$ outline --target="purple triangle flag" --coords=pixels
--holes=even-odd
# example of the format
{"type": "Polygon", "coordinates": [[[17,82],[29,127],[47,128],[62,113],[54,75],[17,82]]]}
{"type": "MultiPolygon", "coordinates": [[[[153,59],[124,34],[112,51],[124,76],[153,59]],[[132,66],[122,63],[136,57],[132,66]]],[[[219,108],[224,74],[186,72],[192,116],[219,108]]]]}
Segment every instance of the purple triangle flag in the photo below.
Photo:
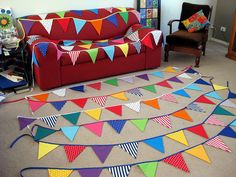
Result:
{"type": "Polygon", "coordinates": [[[169,81],[180,83],[183,83],[181,80],[176,77],[173,77],[171,78],[167,80],[169,81]]]}
{"type": "Polygon", "coordinates": [[[20,21],[22,24],[24,28],[26,35],[27,33],[27,36],[30,31],[34,23],[34,21],[26,20],[20,20],[20,21]]]}
{"type": "Polygon", "coordinates": [[[99,177],[102,171],[102,169],[82,169],[78,170],[78,171],[81,177],[99,177]]]}
{"type": "Polygon", "coordinates": [[[56,111],[60,111],[64,105],[65,105],[66,101],[58,101],[54,102],[50,102],[52,106],[56,109],[58,110],[56,111]]]}
{"type": "Polygon", "coordinates": [[[27,118],[23,117],[18,117],[19,126],[20,130],[24,129],[24,128],[28,126],[26,125],[28,125],[35,121],[36,119],[27,118]]]}
{"type": "Polygon", "coordinates": [[[137,75],[136,77],[149,81],[149,78],[147,74],[143,74],[141,75],[137,75]]]}
{"type": "Polygon", "coordinates": [[[92,146],[92,148],[95,153],[101,162],[104,163],[107,158],[113,147],[112,145],[107,145],[103,146],[95,145],[96,146],[92,146]]]}

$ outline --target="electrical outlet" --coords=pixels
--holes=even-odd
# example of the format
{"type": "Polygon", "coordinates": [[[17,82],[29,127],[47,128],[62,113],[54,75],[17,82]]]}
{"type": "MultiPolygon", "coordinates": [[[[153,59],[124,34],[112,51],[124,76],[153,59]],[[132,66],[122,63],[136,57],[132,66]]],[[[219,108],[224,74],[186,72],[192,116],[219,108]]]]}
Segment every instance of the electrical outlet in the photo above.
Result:
{"type": "Polygon", "coordinates": [[[226,27],[222,26],[220,28],[221,33],[222,32],[226,32],[226,27]]]}

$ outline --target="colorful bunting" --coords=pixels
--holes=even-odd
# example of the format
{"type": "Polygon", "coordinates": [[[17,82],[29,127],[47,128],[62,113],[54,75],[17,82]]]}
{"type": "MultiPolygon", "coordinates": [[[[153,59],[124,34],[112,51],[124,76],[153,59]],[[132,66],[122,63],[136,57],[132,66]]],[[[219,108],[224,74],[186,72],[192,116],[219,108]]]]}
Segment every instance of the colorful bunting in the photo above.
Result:
{"type": "Polygon", "coordinates": [[[198,91],[202,91],[202,89],[196,85],[192,83],[192,84],[189,85],[184,88],[186,89],[198,91]]]}
{"type": "Polygon", "coordinates": [[[138,88],[133,88],[135,89],[131,89],[126,92],[140,97],[143,96],[143,95],[138,88]]]}
{"type": "Polygon", "coordinates": [[[97,14],[98,14],[98,9],[89,9],[89,11],[94,13],[97,14]]]}
{"type": "Polygon", "coordinates": [[[86,44],[82,45],[78,45],[79,47],[87,49],[91,49],[92,44],[86,44]]]}
{"type": "Polygon", "coordinates": [[[150,73],[152,75],[157,77],[164,78],[163,72],[159,71],[154,72],[150,73]]]}
{"type": "Polygon", "coordinates": [[[138,144],[139,146],[138,142],[134,142],[130,143],[122,144],[118,145],[118,146],[128,153],[134,158],[138,157],[137,156],[138,150],[138,144]]]}
{"type": "Polygon", "coordinates": [[[216,137],[210,140],[205,143],[206,145],[220,149],[227,152],[231,152],[230,148],[221,140],[219,136],[216,137]]]}
{"type": "Polygon", "coordinates": [[[40,101],[45,102],[47,101],[49,94],[50,93],[44,93],[46,94],[42,94],[31,96],[34,98],[40,101]]]}
{"type": "Polygon", "coordinates": [[[102,27],[102,24],[103,20],[101,19],[97,20],[90,21],[90,22],[95,29],[99,35],[100,35],[102,27]]]}
{"type": "Polygon", "coordinates": [[[109,79],[105,81],[104,82],[104,83],[114,86],[118,86],[118,79],[116,78],[111,78],[113,79],[109,79]]]}
{"type": "Polygon", "coordinates": [[[193,148],[186,150],[185,152],[200,159],[209,163],[211,163],[211,162],[203,146],[204,145],[200,145],[198,146],[197,146],[193,148]]]}
{"type": "Polygon", "coordinates": [[[141,107],[140,106],[140,101],[136,102],[130,103],[125,104],[125,106],[136,112],[140,112],[141,107]]]}
{"type": "Polygon", "coordinates": [[[120,8],[116,8],[118,9],[122,12],[126,12],[128,10],[124,7],[118,7],[120,8]]]}
{"type": "Polygon", "coordinates": [[[223,106],[232,108],[236,108],[236,104],[234,103],[228,99],[229,100],[227,100],[222,103],[221,102],[221,106],[223,106]]]}
{"type": "Polygon", "coordinates": [[[41,102],[30,100],[28,100],[29,105],[32,112],[34,112],[44,105],[45,104],[47,103],[45,102],[41,102]]]}
{"type": "Polygon", "coordinates": [[[207,98],[203,95],[199,97],[194,101],[196,102],[210,104],[215,105],[215,103],[207,98]]]}
{"type": "Polygon", "coordinates": [[[112,13],[113,9],[113,7],[108,7],[110,8],[105,8],[108,12],[112,13]]]}
{"type": "Polygon", "coordinates": [[[48,14],[38,14],[38,16],[42,19],[40,20],[45,20],[48,14]]]}
{"type": "Polygon", "coordinates": [[[207,124],[221,126],[225,126],[227,125],[223,122],[217,119],[218,118],[214,115],[211,115],[206,121],[205,123],[207,124]]]}
{"type": "Polygon", "coordinates": [[[196,80],[194,83],[196,84],[200,84],[204,85],[211,86],[211,84],[207,82],[200,78],[201,79],[196,80]]]}
{"type": "Polygon", "coordinates": [[[53,116],[49,116],[41,118],[41,119],[44,123],[50,127],[53,127],[51,128],[55,127],[55,126],[57,122],[58,117],[54,115],[53,116]]]}
{"type": "Polygon", "coordinates": [[[124,165],[126,166],[121,166],[109,167],[108,169],[110,173],[111,173],[113,177],[128,177],[131,167],[130,165],[124,165]]]}
{"type": "Polygon", "coordinates": [[[105,107],[105,109],[109,110],[111,112],[120,116],[122,116],[122,105],[119,105],[115,106],[105,107]]]}
{"type": "Polygon", "coordinates": [[[61,130],[67,138],[71,141],[73,141],[75,136],[76,136],[77,132],[78,132],[79,126],[68,126],[66,127],[61,127],[61,130]]]}
{"type": "Polygon", "coordinates": [[[139,75],[136,75],[136,77],[137,77],[144,80],[149,81],[149,78],[147,74],[143,74],[139,75]]]}
{"type": "Polygon", "coordinates": [[[60,11],[62,12],[56,12],[57,15],[61,18],[63,18],[65,14],[65,11],[60,11]]]}
{"type": "Polygon", "coordinates": [[[170,165],[180,169],[188,173],[190,172],[181,153],[180,153],[173,155],[164,159],[163,162],[164,162],[170,165]]]}
{"type": "Polygon", "coordinates": [[[183,89],[179,89],[181,90],[178,90],[174,92],[173,93],[173,94],[185,97],[190,98],[191,98],[189,94],[183,89]]]}
{"type": "Polygon", "coordinates": [[[71,145],[67,145],[63,147],[65,148],[64,149],[65,151],[69,162],[72,162],[85,150],[86,146],[71,145]]]}
{"type": "Polygon", "coordinates": [[[170,102],[177,103],[178,103],[175,97],[171,94],[165,94],[161,96],[160,99],[163,100],[170,102]]]}
{"type": "Polygon", "coordinates": [[[153,37],[154,41],[157,46],[159,42],[162,35],[162,31],[160,30],[155,30],[150,33],[154,36],[153,37]]]}
{"type": "Polygon", "coordinates": [[[87,84],[86,86],[90,87],[97,90],[101,90],[101,82],[96,82],[98,83],[87,84]]]}
{"type": "Polygon", "coordinates": [[[32,45],[34,41],[38,40],[40,38],[37,36],[32,36],[28,39],[27,43],[30,45],[32,45]]]}
{"type": "Polygon", "coordinates": [[[183,130],[182,130],[169,134],[166,135],[167,137],[176,141],[185,145],[186,146],[188,146],[189,145],[187,139],[186,138],[183,130]]]}
{"type": "Polygon", "coordinates": [[[144,101],[141,102],[156,109],[160,109],[159,102],[158,104],[158,99],[154,99],[150,100],[144,101]]]}
{"type": "Polygon", "coordinates": [[[118,27],[118,22],[117,21],[116,14],[114,14],[110,16],[105,19],[107,20],[117,27],[118,27]]]}
{"type": "Polygon", "coordinates": [[[115,51],[115,47],[113,46],[105,46],[107,47],[103,47],[103,49],[106,53],[107,54],[111,61],[113,61],[115,51]]]}
{"type": "Polygon", "coordinates": [[[176,77],[179,77],[187,79],[192,79],[188,74],[184,73],[181,74],[176,77]]]}
{"type": "Polygon", "coordinates": [[[86,20],[76,19],[78,18],[73,18],[74,24],[76,29],[76,33],[78,34],[86,23],[86,20]]]}
{"type": "Polygon", "coordinates": [[[49,44],[48,42],[44,42],[42,43],[37,43],[37,46],[44,57],[46,56],[49,44]]]}
{"type": "Polygon", "coordinates": [[[224,128],[219,134],[220,135],[233,138],[236,138],[236,132],[230,127],[228,126],[224,128]]]}
{"type": "Polygon", "coordinates": [[[234,120],[230,125],[230,126],[234,126],[235,128],[236,124],[236,120],[234,120]]]}
{"type": "Polygon", "coordinates": [[[102,169],[82,169],[78,170],[78,171],[81,177],[99,177],[102,171],[102,169]]]}
{"type": "Polygon", "coordinates": [[[120,48],[125,56],[126,58],[128,55],[129,47],[128,43],[123,43],[125,44],[118,45],[116,46],[120,48]]]}
{"type": "Polygon", "coordinates": [[[152,119],[153,121],[158,123],[168,128],[172,128],[170,117],[167,115],[168,116],[163,116],[152,119]]]}
{"type": "Polygon", "coordinates": [[[229,90],[228,98],[232,98],[232,99],[236,98],[236,93],[234,93],[229,90]]]}
{"type": "Polygon", "coordinates": [[[80,85],[80,86],[71,87],[70,89],[75,91],[84,92],[85,92],[85,88],[84,85],[80,85]]]}
{"type": "Polygon", "coordinates": [[[20,20],[20,21],[24,28],[26,34],[28,35],[31,29],[34,24],[34,21],[26,20],[20,20]]]}
{"type": "Polygon", "coordinates": [[[86,128],[99,137],[101,137],[102,133],[103,126],[104,122],[96,122],[98,123],[93,123],[84,125],[85,129],[86,128]]]}
{"type": "Polygon", "coordinates": [[[161,137],[163,136],[149,139],[143,141],[144,143],[150,146],[156,150],[160,151],[161,153],[165,153],[165,150],[163,141],[163,137],[161,137]]]}
{"type": "Polygon", "coordinates": [[[103,107],[103,105],[104,107],[107,99],[107,96],[99,96],[97,97],[92,97],[91,99],[96,103],[103,107]]]}
{"type": "Polygon", "coordinates": [[[138,119],[130,120],[130,122],[134,124],[141,132],[145,132],[144,131],[147,125],[148,121],[147,117],[146,119],[138,119]]]}
{"type": "Polygon", "coordinates": [[[66,93],[66,89],[65,88],[63,89],[58,89],[51,92],[55,94],[58,96],[63,97],[64,97],[66,93]]]}
{"type": "Polygon", "coordinates": [[[181,80],[176,77],[173,77],[167,80],[170,81],[178,83],[183,83],[181,80]]]}
{"type": "Polygon", "coordinates": [[[33,49],[32,56],[32,61],[38,68],[39,66],[36,56],[34,52],[34,51],[33,49]]]}
{"type": "Polygon", "coordinates": [[[37,141],[42,139],[56,132],[56,130],[50,129],[44,127],[38,126],[37,131],[34,137],[34,140],[37,141]]]}
{"type": "Polygon", "coordinates": [[[111,151],[113,147],[112,145],[103,145],[105,146],[99,145],[94,145],[96,146],[92,146],[92,148],[94,152],[102,163],[104,163],[111,151]]]}
{"type": "Polygon", "coordinates": [[[128,83],[133,84],[134,83],[134,79],[135,78],[131,77],[127,76],[129,77],[125,77],[119,78],[119,79],[128,83]]]}
{"type": "Polygon", "coordinates": [[[140,41],[136,41],[136,42],[131,43],[135,48],[138,54],[141,52],[141,46],[142,48],[141,43],[140,41]]]}
{"type": "Polygon", "coordinates": [[[177,72],[174,67],[169,66],[165,68],[164,71],[167,72],[176,73],[177,72]]]}
{"type": "Polygon", "coordinates": [[[219,90],[223,90],[228,89],[228,87],[222,86],[215,84],[213,84],[213,86],[214,90],[218,91],[219,90]]]}
{"type": "Polygon", "coordinates": [[[153,85],[146,85],[148,86],[143,86],[142,88],[153,93],[156,93],[157,92],[155,86],[153,85]]]}
{"type": "Polygon", "coordinates": [[[22,130],[23,129],[35,121],[36,119],[27,118],[23,117],[17,117],[19,125],[19,130],[22,130]]]}
{"type": "Polygon", "coordinates": [[[214,91],[206,94],[205,95],[205,96],[219,100],[223,100],[222,99],[217,93],[217,92],[214,91]]]}
{"type": "Polygon", "coordinates": [[[74,171],[72,170],[66,170],[52,169],[48,169],[49,177],[69,177],[72,172],[74,171]]]}
{"type": "Polygon", "coordinates": [[[64,50],[69,51],[73,50],[74,46],[59,46],[64,50]]]}
{"type": "Polygon", "coordinates": [[[157,85],[168,88],[173,89],[173,87],[166,81],[163,81],[159,82],[155,85],[157,85]]]}
{"type": "Polygon", "coordinates": [[[132,41],[136,42],[140,40],[139,38],[139,34],[137,30],[136,32],[134,32],[127,36],[126,37],[132,41]]]}
{"type": "Polygon", "coordinates": [[[80,54],[80,51],[69,51],[71,52],[67,52],[70,57],[73,64],[73,66],[74,66],[80,54]]]}
{"type": "Polygon", "coordinates": [[[189,68],[184,72],[193,74],[197,74],[200,73],[196,71],[190,67],[191,68],[189,68]]]}
{"type": "Polygon", "coordinates": [[[124,38],[120,38],[118,39],[112,40],[111,42],[119,44],[124,44],[125,43],[124,38]]]}
{"type": "Polygon", "coordinates": [[[89,55],[93,62],[94,64],[96,61],[97,56],[98,54],[98,50],[99,52],[98,48],[92,48],[94,49],[86,50],[86,51],[89,55]]]}
{"type": "Polygon", "coordinates": [[[62,19],[57,19],[57,21],[65,33],[67,31],[69,23],[70,23],[70,18],[60,18],[62,19]]]}
{"type": "Polygon", "coordinates": [[[75,125],[77,124],[79,118],[81,113],[79,112],[75,113],[67,114],[62,115],[63,119],[64,118],[71,123],[75,125]]]}
{"type": "Polygon", "coordinates": [[[54,19],[48,19],[46,20],[41,20],[40,22],[48,33],[49,34],[50,34],[52,26],[53,20],[54,19]]]}
{"type": "Polygon", "coordinates": [[[60,111],[66,103],[66,101],[56,101],[54,102],[50,102],[51,105],[58,111],[60,111]]]}
{"type": "Polygon", "coordinates": [[[123,12],[119,13],[122,18],[127,25],[128,21],[129,16],[128,12],[123,12]]]}
{"type": "Polygon", "coordinates": [[[204,127],[201,125],[197,125],[189,128],[186,129],[189,131],[202,137],[208,139],[209,138],[206,132],[204,127]]]}
{"type": "Polygon", "coordinates": [[[74,103],[78,106],[82,108],[84,108],[85,105],[88,99],[89,98],[81,98],[79,99],[69,100],[74,103]]]}
{"type": "Polygon", "coordinates": [[[213,114],[223,115],[234,116],[234,114],[228,111],[220,106],[217,106],[213,112],[213,114]]]}
{"type": "Polygon", "coordinates": [[[178,111],[170,115],[177,117],[188,121],[193,122],[192,118],[191,118],[187,112],[183,109],[183,110],[178,111]]]}
{"type": "Polygon", "coordinates": [[[138,165],[139,167],[142,171],[146,177],[155,177],[156,175],[156,171],[158,166],[158,162],[148,162],[146,163],[142,163],[138,165]]]}
{"type": "Polygon", "coordinates": [[[92,118],[96,120],[99,120],[102,112],[102,109],[100,108],[96,108],[98,109],[85,110],[84,113],[85,113],[91,117],[92,118]]]}
{"type": "Polygon", "coordinates": [[[112,121],[108,121],[108,124],[119,134],[120,134],[126,122],[126,120],[110,120],[112,121]]]}
{"type": "Polygon", "coordinates": [[[46,155],[50,152],[58,147],[60,145],[46,143],[40,142],[39,141],[38,150],[38,159],[40,159],[46,155]]]}
{"type": "Polygon", "coordinates": [[[186,109],[199,112],[205,112],[198,104],[194,103],[190,103],[186,108],[186,109]]]}

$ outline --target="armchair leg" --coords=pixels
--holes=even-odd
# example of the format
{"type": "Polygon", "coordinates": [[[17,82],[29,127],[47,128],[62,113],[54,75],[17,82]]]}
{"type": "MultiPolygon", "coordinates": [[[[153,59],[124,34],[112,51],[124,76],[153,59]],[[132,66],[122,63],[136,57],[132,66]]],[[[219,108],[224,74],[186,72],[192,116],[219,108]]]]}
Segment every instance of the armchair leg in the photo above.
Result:
{"type": "Polygon", "coordinates": [[[165,51],[164,62],[168,62],[169,52],[169,47],[166,43],[165,47],[165,51]]]}
{"type": "Polygon", "coordinates": [[[197,67],[198,69],[200,61],[200,56],[198,57],[196,57],[195,62],[195,67],[197,67]]]}
{"type": "Polygon", "coordinates": [[[202,48],[203,54],[203,56],[205,56],[206,44],[205,42],[203,45],[203,50],[202,48]]]}

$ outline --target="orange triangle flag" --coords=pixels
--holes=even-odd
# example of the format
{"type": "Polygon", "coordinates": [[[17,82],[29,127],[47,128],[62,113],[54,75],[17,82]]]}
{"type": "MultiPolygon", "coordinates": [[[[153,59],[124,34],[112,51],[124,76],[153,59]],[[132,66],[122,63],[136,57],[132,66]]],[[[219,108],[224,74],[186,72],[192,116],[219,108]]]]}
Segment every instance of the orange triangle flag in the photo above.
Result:
{"type": "Polygon", "coordinates": [[[185,152],[198,158],[209,163],[211,163],[211,162],[203,146],[204,145],[200,145],[198,146],[197,146],[188,150],[185,151],[185,152]]]}
{"type": "Polygon", "coordinates": [[[114,94],[110,95],[111,97],[116,98],[122,100],[127,101],[128,99],[125,94],[125,92],[121,92],[114,94]]]}
{"type": "Polygon", "coordinates": [[[46,94],[42,94],[33,96],[32,97],[40,101],[45,101],[43,102],[47,101],[47,99],[49,95],[49,93],[44,93],[46,94]]]}
{"type": "Polygon", "coordinates": [[[90,49],[92,45],[93,44],[87,44],[83,45],[79,45],[79,47],[86,48],[86,49],[90,49]]]}
{"type": "Polygon", "coordinates": [[[183,109],[183,110],[178,111],[172,114],[172,116],[174,116],[188,121],[193,122],[192,118],[191,118],[187,112],[183,109]]]}
{"type": "Polygon", "coordinates": [[[102,24],[102,20],[101,19],[99,20],[95,20],[91,21],[91,23],[99,35],[100,35],[101,31],[102,24]]]}
{"type": "Polygon", "coordinates": [[[153,99],[151,100],[143,101],[143,103],[154,108],[159,109],[160,109],[159,102],[158,104],[158,99],[153,99]]]}

